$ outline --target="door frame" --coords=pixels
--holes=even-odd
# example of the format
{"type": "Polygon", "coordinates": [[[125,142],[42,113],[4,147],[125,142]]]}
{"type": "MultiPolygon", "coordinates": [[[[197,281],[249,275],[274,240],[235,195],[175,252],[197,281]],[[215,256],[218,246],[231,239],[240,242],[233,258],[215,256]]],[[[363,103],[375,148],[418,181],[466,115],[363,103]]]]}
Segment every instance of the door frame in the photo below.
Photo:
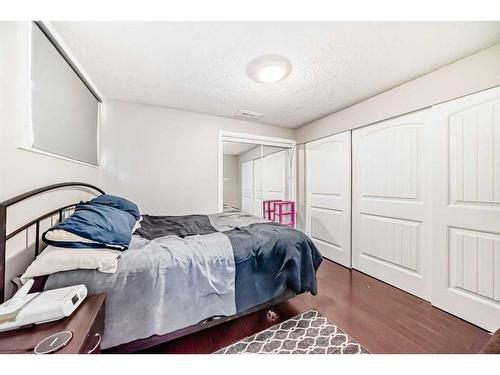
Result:
{"type": "Polygon", "coordinates": [[[218,212],[223,212],[223,142],[249,143],[267,146],[281,147],[291,149],[291,159],[289,185],[290,199],[296,201],[296,188],[295,184],[296,178],[296,172],[295,168],[296,162],[295,154],[296,140],[290,139],[264,136],[260,135],[219,130],[218,137],[218,197],[217,202],[218,212]]]}

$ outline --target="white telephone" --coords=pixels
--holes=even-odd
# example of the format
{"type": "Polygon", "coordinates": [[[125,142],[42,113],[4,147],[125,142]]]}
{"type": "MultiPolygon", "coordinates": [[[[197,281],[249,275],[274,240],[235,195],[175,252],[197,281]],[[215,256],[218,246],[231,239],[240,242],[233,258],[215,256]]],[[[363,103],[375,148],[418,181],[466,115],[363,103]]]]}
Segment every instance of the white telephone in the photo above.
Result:
{"type": "Polygon", "coordinates": [[[28,294],[34,282],[32,279],[26,282],[11,299],[0,305],[0,332],[3,331],[14,329],[33,324],[39,324],[60,319],[70,315],[75,311],[87,295],[87,289],[84,284],[35,293],[28,294]]]}

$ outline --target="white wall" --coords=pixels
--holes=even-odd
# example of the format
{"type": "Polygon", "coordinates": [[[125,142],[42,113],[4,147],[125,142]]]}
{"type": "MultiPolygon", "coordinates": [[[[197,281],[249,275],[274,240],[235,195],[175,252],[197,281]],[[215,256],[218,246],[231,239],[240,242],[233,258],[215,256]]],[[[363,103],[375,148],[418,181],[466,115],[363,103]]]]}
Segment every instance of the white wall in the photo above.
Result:
{"type": "Polygon", "coordinates": [[[105,186],[112,193],[126,196],[138,203],[142,212],[153,214],[169,214],[212,213],[217,211],[218,183],[218,131],[223,130],[294,139],[295,130],[231,119],[147,105],[116,101],[106,101],[101,112],[101,163],[107,174],[105,186]]]}
{"type": "Polygon", "coordinates": [[[320,119],[302,127],[297,130],[297,143],[306,142],[370,124],[386,119],[421,109],[456,98],[500,85],[500,44],[496,45],[465,58],[411,81],[320,119]]]}
{"type": "MultiPolygon", "coordinates": [[[[26,63],[20,60],[19,45],[17,41],[17,27],[21,24],[14,22],[0,22],[0,152],[0,201],[4,200],[23,192],[42,186],[65,181],[80,181],[97,184],[101,182],[101,169],[80,164],[69,161],[17,148],[19,141],[18,132],[26,115],[25,109],[27,98],[22,87],[18,82],[19,70],[26,63]]],[[[24,220],[20,213],[29,215],[38,213],[38,208],[45,209],[45,204],[51,204],[50,199],[42,199],[32,202],[30,206],[31,210],[25,211],[21,206],[16,210],[12,209],[13,214],[9,216],[8,229],[24,220]]]]}
{"type": "MultiPolygon", "coordinates": [[[[213,212],[217,211],[218,130],[224,130],[295,139],[295,130],[231,119],[126,102],[106,101],[101,107],[100,140],[100,167],[96,168],[18,148],[18,131],[26,117],[27,90],[19,82],[18,72],[27,66],[20,49],[24,47],[18,40],[18,28],[23,24],[19,22],[0,22],[0,201],[34,188],[63,181],[83,181],[102,186],[110,193],[121,194],[137,201],[144,212],[174,214],[200,212],[213,212]]],[[[13,225],[24,220],[12,214],[13,225]]]]}
{"type": "MultiPolygon", "coordinates": [[[[80,181],[99,185],[101,181],[101,169],[87,166],[69,161],[24,150],[17,148],[18,142],[18,131],[25,116],[26,95],[18,81],[19,69],[25,66],[25,62],[20,61],[20,52],[17,37],[18,22],[0,22],[0,201],[35,188],[55,183],[69,181],[80,181]]],[[[90,192],[75,190],[57,193],[57,200],[50,194],[46,194],[23,205],[18,205],[8,210],[7,232],[46,212],[76,201],[90,197],[90,192]]],[[[28,236],[24,233],[17,236],[8,243],[6,256],[7,260],[7,280],[11,277],[16,269],[24,269],[34,256],[33,252],[23,251],[27,244],[34,243],[34,236],[28,236]]]]}
{"type": "Polygon", "coordinates": [[[100,169],[44,155],[19,149],[17,146],[19,123],[22,116],[20,112],[21,101],[25,99],[18,90],[18,67],[23,65],[18,59],[17,30],[18,22],[0,22],[0,149],[1,153],[0,160],[0,201],[27,190],[49,184],[64,181],[80,180],[91,183],[98,183],[100,179],[100,169]]]}
{"type": "Polygon", "coordinates": [[[223,176],[224,180],[223,185],[223,203],[228,206],[232,207],[241,208],[241,202],[240,197],[241,193],[240,182],[240,168],[237,155],[224,155],[223,166],[223,176]]]}

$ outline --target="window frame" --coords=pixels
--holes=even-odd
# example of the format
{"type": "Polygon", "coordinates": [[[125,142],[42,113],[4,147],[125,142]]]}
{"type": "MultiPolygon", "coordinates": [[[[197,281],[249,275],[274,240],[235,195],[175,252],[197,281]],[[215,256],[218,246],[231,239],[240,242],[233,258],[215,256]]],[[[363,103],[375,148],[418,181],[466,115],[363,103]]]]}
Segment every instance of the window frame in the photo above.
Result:
{"type": "MultiPolygon", "coordinates": [[[[74,56],[70,53],[67,47],[49,23],[43,22],[43,26],[57,43],[59,48],[56,47],[49,37],[48,39],[75,72],[82,82],[97,100],[97,125],[96,130],[97,160],[97,164],[90,163],[54,153],[46,151],[33,147],[34,139],[32,125],[32,101],[31,78],[32,54],[32,32],[34,27],[39,27],[33,21],[18,22],[17,43],[18,48],[17,61],[18,70],[17,79],[18,138],[17,148],[21,150],[32,152],[50,157],[67,161],[94,168],[100,168],[100,126],[102,97],[95,88],[95,86],[81,67],[74,56]],[[64,56],[59,49],[64,50],[64,56]],[[68,63],[68,58],[72,63],[68,63]],[[74,70],[77,69],[78,73],[74,70]]],[[[44,34],[46,33],[41,29],[44,34]]]]}

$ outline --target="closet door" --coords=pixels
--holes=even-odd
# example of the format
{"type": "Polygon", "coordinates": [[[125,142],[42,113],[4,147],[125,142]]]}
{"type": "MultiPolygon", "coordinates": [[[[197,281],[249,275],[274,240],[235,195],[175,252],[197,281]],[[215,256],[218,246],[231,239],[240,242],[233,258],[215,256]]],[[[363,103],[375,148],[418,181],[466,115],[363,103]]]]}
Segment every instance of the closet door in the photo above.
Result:
{"type": "Polygon", "coordinates": [[[285,200],[285,177],[286,157],[285,151],[280,151],[264,157],[263,173],[264,200],[285,200]]]}
{"type": "Polygon", "coordinates": [[[241,210],[246,213],[253,214],[253,205],[254,201],[253,192],[253,161],[251,160],[241,164],[241,190],[242,188],[241,197],[242,200],[241,205],[241,210]]]}
{"type": "Polygon", "coordinates": [[[263,217],[263,210],[262,199],[263,195],[262,174],[262,159],[261,158],[253,160],[253,175],[254,179],[253,182],[253,201],[254,203],[253,207],[254,211],[254,215],[258,217],[263,217]]]}
{"type": "Polygon", "coordinates": [[[448,102],[434,108],[434,134],[433,229],[433,275],[432,304],[488,330],[493,331],[500,328],[500,87],[448,102]]]}
{"type": "Polygon", "coordinates": [[[320,250],[323,256],[347,267],[351,267],[351,132],[344,132],[336,135],[306,144],[306,231],[320,250]]]}
{"type": "Polygon", "coordinates": [[[424,110],[352,131],[353,163],[352,249],[353,253],[353,267],[359,270],[425,299],[430,299],[431,283],[431,241],[430,224],[431,212],[430,192],[431,188],[430,173],[430,127],[428,123],[429,110],[424,110]]]}

